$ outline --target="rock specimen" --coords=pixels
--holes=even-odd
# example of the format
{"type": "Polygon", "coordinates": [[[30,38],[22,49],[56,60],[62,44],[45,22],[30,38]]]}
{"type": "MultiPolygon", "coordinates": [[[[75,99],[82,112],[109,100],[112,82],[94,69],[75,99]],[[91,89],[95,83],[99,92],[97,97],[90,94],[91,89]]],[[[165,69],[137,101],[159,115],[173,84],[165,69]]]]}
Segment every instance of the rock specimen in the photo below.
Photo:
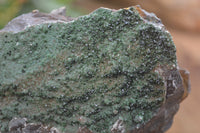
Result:
{"type": "MultiPolygon", "coordinates": [[[[181,100],[186,97],[189,87],[188,73],[183,70],[179,71],[177,63],[175,46],[169,33],[164,27],[161,22],[154,14],[148,13],[138,7],[131,7],[126,9],[112,10],[104,8],[100,8],[88,15],[80,17],[75,19],[63,16],[62,10],[53,11],[49,14],[41,13],[37,11],[20,16],[9,23],[4,29],[0,31],[0,120],[0,131],[3,133],[8,132],[9,125],[13,120],[27,118],[28,122],[40,123],[58,128],[60,132],[69,133],[145,133],[161,133],[165,131],[170,127],[174,115],[177,111],[181,100]]],[[[20,131],[26,127],[22,122],[20,131]]]]}

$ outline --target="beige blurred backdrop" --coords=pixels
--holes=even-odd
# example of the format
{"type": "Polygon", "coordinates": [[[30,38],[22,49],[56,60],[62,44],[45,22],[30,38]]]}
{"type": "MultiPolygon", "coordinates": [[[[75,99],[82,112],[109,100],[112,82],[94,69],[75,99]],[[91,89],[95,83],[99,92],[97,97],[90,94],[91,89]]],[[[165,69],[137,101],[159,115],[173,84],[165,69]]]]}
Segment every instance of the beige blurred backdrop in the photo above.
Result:
{"type": "Polygon", "coordinates": [[[178,62],[180,67],[185,68],[190,71],[191,85],[192,90],[188,98],[184,100],[181,104],[179,111],[176,115],[172,127],[166,133],[200,133],[200,88],[199,90],[200,82],[200,0],[0,0],[0,22],[2,22],[1,26],[14,17],[25,12],[30,11],[35,8],[39,8],[40,10],[47,11],[60,6],[66,6],[68,15],[76,16],[88,13],[100,7],[106,7],[116,9],[123,8],[135,5],[140,5],[144,9],[150,12],[154,12],[162,21],[172,35],[177,49],[178,62]],[[9,6],[4,3],[11,3],[9,6]],[[2,21],[5,20],[5,22],[2,21]]]}

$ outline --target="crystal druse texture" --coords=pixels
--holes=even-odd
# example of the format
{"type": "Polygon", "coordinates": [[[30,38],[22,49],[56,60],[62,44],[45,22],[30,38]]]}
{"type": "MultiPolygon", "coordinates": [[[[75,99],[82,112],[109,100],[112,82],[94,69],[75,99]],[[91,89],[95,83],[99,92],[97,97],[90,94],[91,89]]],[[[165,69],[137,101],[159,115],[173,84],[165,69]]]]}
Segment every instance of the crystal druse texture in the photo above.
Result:
{"type": "Polygon", "coordinates": [[[176,57],[176,49],[171,36],[156,16],[136,6],[124,9],[114,10],[103,8],[98,9],[88,15],[76,18],[72,18],[64,16],[65,8],[55,10],[48,14],[40,12],[36,10],[32,12],[18,17],[11,21],[5,28],[0,31],[0,130],[2,133],[19,131],[24,132],[30,128],[26,129],[26,122],[31,123],[38,123],[57,128],[56,132],[73,133],[161,133],[167,130],[171,125],[173,117],[179,107],[179,103],[187,96],[189,89],[189,83],[188,72],[179,69],[176,57]]]}

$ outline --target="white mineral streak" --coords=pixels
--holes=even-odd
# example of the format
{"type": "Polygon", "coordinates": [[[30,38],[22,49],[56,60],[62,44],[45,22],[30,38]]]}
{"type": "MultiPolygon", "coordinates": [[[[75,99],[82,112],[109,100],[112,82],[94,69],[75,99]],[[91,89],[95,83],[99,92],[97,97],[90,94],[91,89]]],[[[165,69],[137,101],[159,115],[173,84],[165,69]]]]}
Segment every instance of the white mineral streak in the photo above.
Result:
{"type": "Polygon", "coordinates": [[[111,130],[112,133],[125,133],[125,127],[123,123],[123,120],[122,119],[118,119],[114,124],[111,130]]]}

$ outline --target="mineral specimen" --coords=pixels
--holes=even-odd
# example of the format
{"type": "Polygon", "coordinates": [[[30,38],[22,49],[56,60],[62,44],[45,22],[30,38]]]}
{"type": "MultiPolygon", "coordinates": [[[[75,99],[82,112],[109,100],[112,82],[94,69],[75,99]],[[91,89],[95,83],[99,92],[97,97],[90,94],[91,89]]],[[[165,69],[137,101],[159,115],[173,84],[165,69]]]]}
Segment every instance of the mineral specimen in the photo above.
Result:
{"type": "MultiPolygon", "coordinates": [[[[180,74],[177,63],[175,46],[169,33],[164,27],[161,22],[154,14],[146,12],[138,7],[131,7],[126,9],[114,10],[100,8],[88,15],[76,18],[71,18],[63,16],[63,9],[48,14],[37,11],[23,15],[11,21],[5,28],[0,31],[0,120],[0,131],[3,133],[8,132],[8,122],[13,123],[13,119],[24,120],[25,117],[29,122],[40,123],[58,128],[60,132],[73,133],[126,133],[161,133],[165,131],[170,127],[174,115],[177,111],[181,100],[186,97],[189,87],[188,73],[182,69],[180,74]]],[[[24,129],[23,121],[19,130],[24,129]]]]}

